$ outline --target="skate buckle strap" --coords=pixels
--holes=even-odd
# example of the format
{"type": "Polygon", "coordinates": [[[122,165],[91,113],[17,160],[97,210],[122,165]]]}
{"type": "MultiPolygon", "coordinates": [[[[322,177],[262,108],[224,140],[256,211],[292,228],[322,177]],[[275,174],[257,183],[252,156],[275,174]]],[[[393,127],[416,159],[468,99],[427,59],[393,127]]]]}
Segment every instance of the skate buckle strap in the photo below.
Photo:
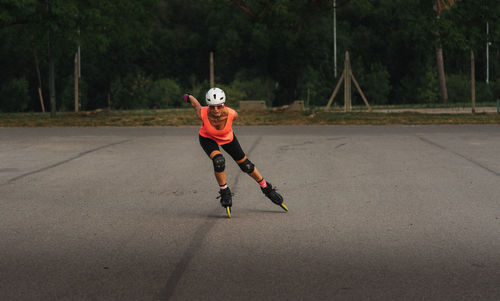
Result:
{"type": "Polygon", "coordinates": [[[266,195],[268,195],[274,192],[276,192],[277,188],[277,186],[269,186],[269,185],[265,188],[263,188],[264,191],[266,195]]]}
{"type": "MultiPolygon", "coordinates": [[[[231,194],[231,197],[235,195],[235,193],[231,192],[230,196],[231,194]]],[[[216,197],[216,199],[220,199],[221,197],[220,193],[219,196],[216,197]]]]}

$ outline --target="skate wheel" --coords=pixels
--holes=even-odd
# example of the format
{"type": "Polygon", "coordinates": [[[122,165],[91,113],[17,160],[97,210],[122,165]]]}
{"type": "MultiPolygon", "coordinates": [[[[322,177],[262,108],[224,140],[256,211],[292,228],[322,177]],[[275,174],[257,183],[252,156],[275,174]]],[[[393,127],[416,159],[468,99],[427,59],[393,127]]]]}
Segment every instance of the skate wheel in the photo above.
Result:
{"type": "Polygon", "coordinates": [[[229,207],[226,207],[226,211],[229,219],[230,217],[231,219],[231,207],[227,206],[229,207]]]}
{"type": "Polygon", "coordinates": [[[288,212],[288,208],[286,207],[284,203],[281,203],[280,205],[284,210],[288,212]]]}

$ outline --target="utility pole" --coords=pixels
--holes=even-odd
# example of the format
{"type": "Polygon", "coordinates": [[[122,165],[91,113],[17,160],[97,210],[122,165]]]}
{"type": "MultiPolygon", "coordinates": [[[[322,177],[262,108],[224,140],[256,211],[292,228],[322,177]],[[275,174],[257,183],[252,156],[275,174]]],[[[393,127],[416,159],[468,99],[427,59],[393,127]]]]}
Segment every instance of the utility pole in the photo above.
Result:
{"type": "Polygon", "coordinates": [[[337,46],[336,27],[336,0],[333,0],[333,28],[334,46],[334,73],[335,79],[337,76],[337,46]]]}
{"type": "Polygon", "coordinates": [[[486,67],[486,84],[489,84],[489,44],[490,46],[489,37],[489,24],[487,21],[486,26],[486,34],[487,38],[486,49],[486,58],[487,62],[486,67]]]}

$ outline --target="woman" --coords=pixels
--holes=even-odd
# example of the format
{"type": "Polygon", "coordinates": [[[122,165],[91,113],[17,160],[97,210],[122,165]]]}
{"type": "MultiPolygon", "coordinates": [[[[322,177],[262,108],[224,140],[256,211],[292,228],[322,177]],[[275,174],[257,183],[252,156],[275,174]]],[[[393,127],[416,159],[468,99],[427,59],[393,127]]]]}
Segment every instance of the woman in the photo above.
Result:
{"type": "Polygon", "coordinates": [[[287,207],[283,204],[283,197],[272,187],[271,183],[266,181],[259,172],[253,163],[247,158],[234,134],[232,127],[233,121],[238,117],[238,113],[234,110],[224,105],[226,98],[224,91],[218,88],[211,88],[206,94],[206,102],[208,106],[202,107],[195,97],[189,94],[184,94],[184,100],[189,103],[195,110],[198,118],[203,122],[199,132],[199,139],[201,146],[209,157],[213,162],[215,176],[220,188],[219,192],[221,205],[226,208],[228,216],[230,217],[232,202],[232,196],[226,180],[225,165],[225,159],[220,150],[219,145],[228,153],[239,166],[241,170],[251,176],[260,186],[263,193],[274,203],[280,206],[285,210],[288,211],[287,207]]]}

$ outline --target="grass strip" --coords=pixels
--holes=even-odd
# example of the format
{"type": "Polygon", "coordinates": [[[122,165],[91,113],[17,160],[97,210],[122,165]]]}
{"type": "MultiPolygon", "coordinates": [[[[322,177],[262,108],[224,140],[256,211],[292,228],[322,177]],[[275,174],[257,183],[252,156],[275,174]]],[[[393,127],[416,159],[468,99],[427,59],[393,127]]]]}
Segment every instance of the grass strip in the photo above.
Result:
{"type": "MultiPolygon", "coordinates": [[[[308,111],[302,112],[280,111],[269,111],[255,112],[240,112],[239,117],[236,121],[235,125],[389,125],[396,124],[411,125],[434,124],[500,124],[500,114],[494,113],[462,114],[428,114],[412,112],[397,113],[345,112],[315,112],[308,111]]],[[[176,126],[199,125],[200,121],[196,117],[195,112],[191,110],[152,110],[130,111],[100,111],[73,113],[58,113],[56,118],[51,118],[49,113],[28,113],[0,114],[0,127],[97,127],[108,126],[112,127],[133,126],[176,126]]]]}

